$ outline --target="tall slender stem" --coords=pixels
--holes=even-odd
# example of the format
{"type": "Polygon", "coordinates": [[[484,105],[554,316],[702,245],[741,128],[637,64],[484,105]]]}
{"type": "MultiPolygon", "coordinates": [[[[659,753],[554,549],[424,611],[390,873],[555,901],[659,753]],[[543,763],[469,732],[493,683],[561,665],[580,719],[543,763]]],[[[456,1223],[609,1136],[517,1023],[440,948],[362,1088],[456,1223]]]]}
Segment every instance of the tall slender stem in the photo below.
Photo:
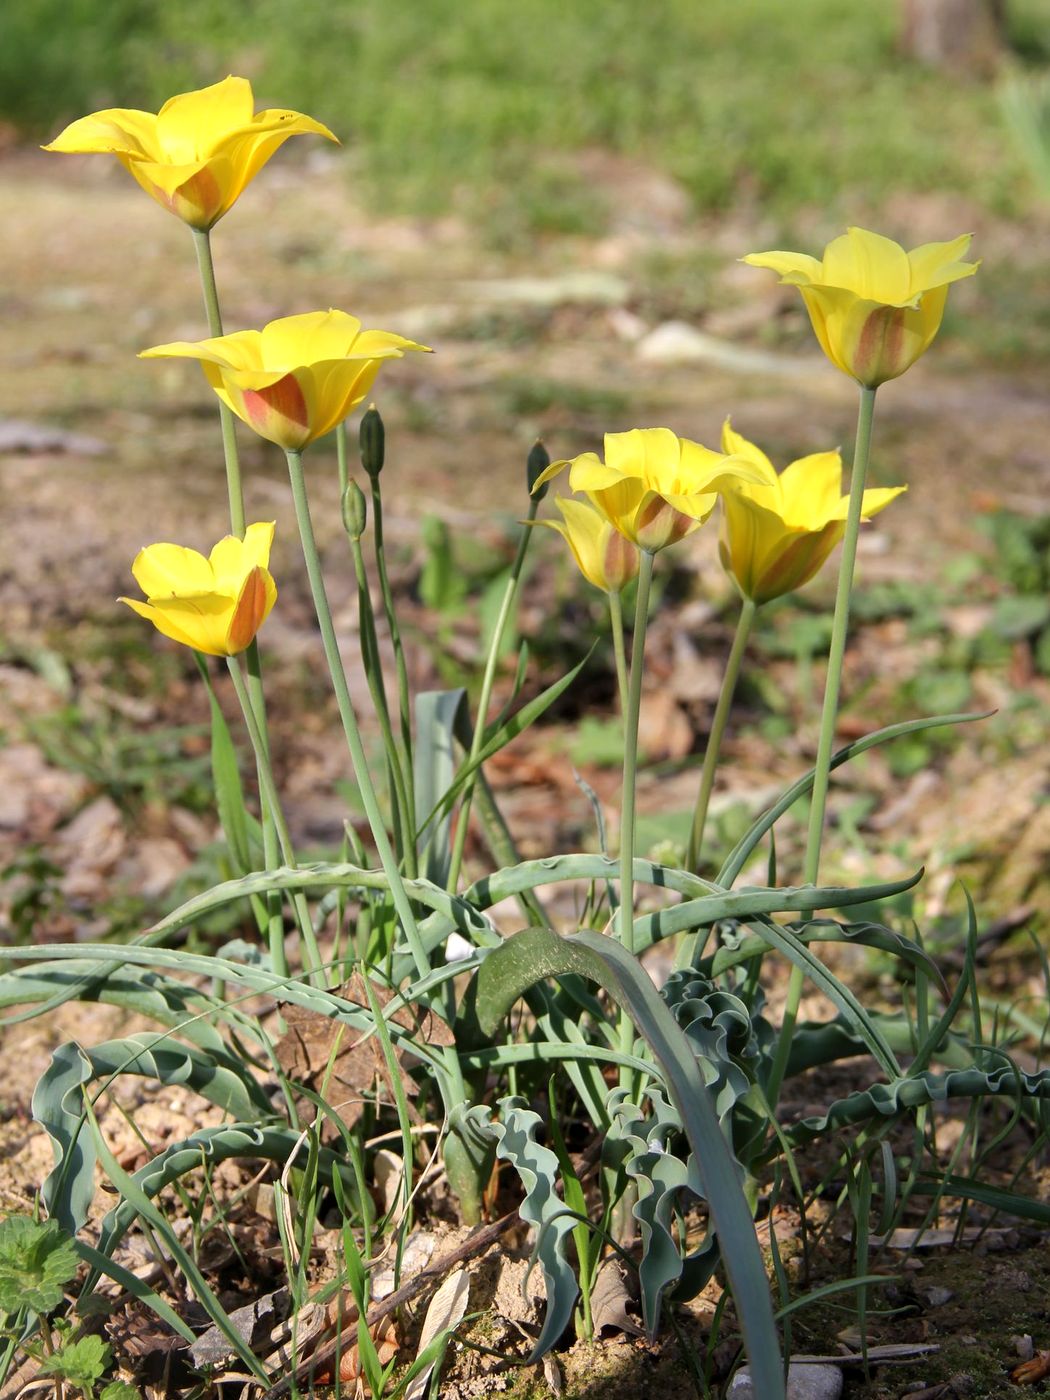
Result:
{"type": "MultiPolygon", "coordinates": [[[[243,539],[246,529],[246,519],[234,418],[227,406],[220,402],[219,410],[232,533],[243,539]]],[[[212,337],[223,336],[223,324],[215,276],[209,230],[192,229],[208,327],[212,337]]],[[[269,752],[268,730],[260,659],[257,644],[254,638],[247,652],[248,688],[252,709],[259,728],[267,759],[269,752]]],[[[262,831],[264,865],[272,870],[279,862],[279,843],[268,808],[261,771],[259,775],[260,803],[260,823],[262,831]]],[[[283,933],[283,919],[279,895],[271,894],[266,897],[268,913],[268,934],[271,950],[283,933]]]]}
{"type": "Polygon", "coordinates": [[[396,760],[401,764],[403,781],[407,799],[405,815],[406,849],[411,849],[413,862],[415,858],[415,829],[413,751],[411,717],[411,702],[406,659],[386,563],[382,494],[378,475],[371,475],[371,494],[373,539],[377,570],[387,624],[394,653],[397,678],[401,745],[396,760]]]}
{"type": "Polygon", "coordinates": [[[340,497],[341,501],[349,484],[349,470],[347,432],[345,420],[336,427],[337,463],[340,497]]]}
{"type": "Polygon", "coordinates": [[[300,453],[288,450],[287,455],[293,499],[310,586],[326,659],[356,779],[381,865],[387,879],[398,918],[402,925],[419,975],[424,976],[431,970],[409,899],[385,827],[363,745],[339,650],[315,538],[300,453]]]}
{"type": "Polygon", "coordinates": [[[415,872],[414,815],[411,811],[400,758],[394,738],[379,654],[366,570],[360,539],[350,536],[349,540],[358,589],[361,645],[365,671],[373,704],[380,726],[387,755],[391,790],[390,795],[391,805],[399,815],[399,826],[404,836],[403,856],[409,877],[413,879],[415,872]]]}
{"type": "MultiPolygon", "coordinates": [[[[236,657],[228,657],[228,667],[256,758],[265,803],[271,817],[284,862],[289,868],[296,869],[296,861],[290,835],[280,802],[270,760],[267,742],[258,724],[247,685],[236,657]]],[[[292,899],[307,956],[304,963],[308,971],[320,971],[322,961],[305,895],[300,891],[294,893],[292,899]]],[[[275,971],[282,973],[288,972],[282,941],[276,949],[270,944],[275,971]]]]}
{"type": "Polygon", "coordinates": [[[713,718],[703,763],[700,786],[693,818],[687,852],[686,869],[696,873],[701,853],[707,816],[723,739],[735,692],[742,661],[752,628],[757,605],[749,598],[744,598],[713,718]]]}
{"type": "Polygon", "coordinates": [[[633,895],[633,877],[637,756],[645,641],[648,619],[649,599],[654,560],[653,553],[642,551],[639,572],[625,723],[620,850],[621,883],[620,940],[627,951],[634,952],[633,895]]]}
{"type": "MultiPolygon", "coordinates": [[[[535,519],[539,503],[534,496],[529,503],[526,523],[523,527],[490,642],[483,678],[477,716],[468,760],[473,763],[482,749],[493,687],[504,633],[516,598],[524,562],[532,533],[531,523],[535,519]]],[[[458,884],[465,848],[476,775],[467,782],[460,805],[447,885],[448,890],[454,892],[458,884]]]]}
{"type": "MultiPolygon", "coordinates": [[[[655,556],[650,552],[642,550],[638,580],[627,701],[624,717],[624,755],[620,836],[620,940],[627,951],[634,953],[634,882],[635,803],[639,720],[650,590],[655,556]]],[[[634,1026],[629,1016],[622,1012],[620,1020],[620,1049],[629,1053],[633,1044],[634,1026]]],[[[623,1069],[620,1082],[630,1082],[631,1071],[623,1069]]]]}
{"type": "MultiPolygon", "coordinates": [[[[233,415],[225,404],[220,403],[220,417],[227,481],[231,527],[233,533],[243,538],[246,524],[243,494],[233,415]]],[[[212,337],[223,336],[223,326],[214,271],[209,230],[192,229],[209,329],[212,337]]]]}
{"type": "MultiPolygon", "coordinates": [[[[861,387],[850,495],[839,575],[808,830],[804,877],[806,883],[815,884],[818,877],[830,772],[830,762],[837,718],[842,673],[848,630],[851,593],[871,440],[876,388],[861,387]]],[[[779,1040],[766,1091],[770,1103],[775,1107],[786,1068],[799,1009],[804,980],[802,971],[793,965],[790,975],[779,1040]]]]}
{"type": "MultiPolygon", "coordinates": [[[[427,976],[431,965],[420,936],[418,926],[383,820],[363,745],[339,650],[312,523],[300,452],[287,451],[287,457],[293,499],[307,572],[326,659],[355,776],[380,862],[387,881],[396,914],[406,937],[419,977],[427,976]]],[[[442,1058],[443,1073],[437,1077],[446,1112],[458,1103],[467,1103],[468,1096],[460,1062],[454,1046],[446,1046],[442,1058]]]]}
{"type": "Polygon", "coordinates": [[[617,682],[621,716],[626,717],[628,698],[628,680],[624,634],[622,596],[619,590],[608,593],[617,682]]]}
{"type": "Polygon", "coordinates": [[[876,389],[861,387],[856,440],[850,487],[850,496],[837,589],[833,626],[809,820],[804,878],[807,883],[815,883],[818,875],[830,773],[830,762],[836,726],[843,665],[848,632],[851,594],[871,440],[876,389]]]}

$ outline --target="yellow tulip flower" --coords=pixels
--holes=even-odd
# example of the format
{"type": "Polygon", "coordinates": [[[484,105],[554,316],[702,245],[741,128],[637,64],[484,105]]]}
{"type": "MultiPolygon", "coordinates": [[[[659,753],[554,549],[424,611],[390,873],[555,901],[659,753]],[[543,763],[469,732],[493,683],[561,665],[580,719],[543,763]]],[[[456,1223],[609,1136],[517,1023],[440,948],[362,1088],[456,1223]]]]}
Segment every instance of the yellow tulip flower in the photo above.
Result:
{"type": "Polygon", "coordinates": [[[597,588],[608,593],[619,592],[638,575],[639,553],[637,547],[621,533],[591,504],[563,497],[555,497],[555,503],[562,515],[564,523],[551,520],[538,520],[533,523],[556,530],[567,542],[577,565],[584,577],[597,588]]]}
{"type": "Polygon", "coordinates": [[[157,114],[131,109],[105,109],[69,124],[44,150],[66,153],[106,153],[115,155],[150,196],[193,228],[207,231],[230,209],[251,180],[288,138],[297,134],[314,134],[338,141],[326,126],[298,112],[282,109],[255,110],[251,84],[244,78],[229,76],[217,84],[170,98],[157,114]]]}
{"type": "Polygon", "coordinates": [[[244,539],[229,535],[216,544],[207,558],[193,549],[161,542],[141,549],[132,566],[133,575],[147,597],[146,602],[123,597],[119,600],[150,621],[164,636],[209,655],[226,656],[238,654],[248,647],[274,605],[278,593],[268,567],[275,522],[249,524],[244,539]]]}
{"type": "MultiPolygon", "coordinates": [[[[723,451],[751,462],[763,478],[760,483],[739,481],[722,494],[723,513],[719,547],[722,563],[744,597],[759,605],[798,589],[814,577],[843,537],[850,496],[841,494],[842,462],[838,451],[813,454],[794,461],[779,475],[760,448],[734,431],[728,418],[723,428],[723,451]]],[[[866,489],[862,499],[862,518],[870,519],[907,488],[866,489]]]]}
{"type": "Polygon", "coordinates": [[[429,348],[385,331],[362,330],[360,320],[343,312],[332,310],[279,318],[261,329],[239,332],[197,342],[176,342],[141,351],[143,357],[177,357],[198,359],[208,380],[222,402],[257,433],[287,450],[298,451],[335,428],[370,391],[384,360],[402,357],[407,350],[425,351],[429,348]]]}
{"type": "Polygon", "coordinates": [[[697,529],[712,514],[719,492],[739,479],[759,481],[761,477],[749,462],[733,459],[686,439],[681,439],[666,428],[653,428],[604,435],[605,462],[594,453],[585,453],[569,461],[554,462],[537,479],[534,490],[568,467],[571,490],[584,494],[604,517],[621,534],[644,551],[654,553],[697,529]]]}
{"type": "Polygon", "coordinates": [[[804,254],[777,251],[747,255],[742,261],[778,272],[782,283],[799,287],[820,345],[833,364],[869,389],[904,373],[928,348],[940,328],[950,284],[975,273],[980,263],[961,262],[972,237],[966,234],[949,242],[927,244],[908,252],[892,240],[855,226],[826,246],[822,261],[804,254]]]}

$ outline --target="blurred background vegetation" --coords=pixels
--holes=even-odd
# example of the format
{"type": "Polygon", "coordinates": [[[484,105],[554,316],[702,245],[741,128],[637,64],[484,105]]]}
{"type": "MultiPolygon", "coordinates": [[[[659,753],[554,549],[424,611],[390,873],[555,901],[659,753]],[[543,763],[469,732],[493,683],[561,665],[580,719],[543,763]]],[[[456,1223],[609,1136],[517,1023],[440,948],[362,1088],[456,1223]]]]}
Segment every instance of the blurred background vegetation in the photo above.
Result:
{"type": "MultiPolygon", "coordinates": [[[[175,844],[179,877],[207,883],[216,854],[196,828],[209,808],[198,725],[208,719],[194,672],[111,603],[127,586],[127,559],[157,530],[202,543],[221,502],[212,397],[198,377],[133,362],[136,349],[194,331],[197,302],[183,229],[147,201],[113,162],[76,165],[33,150],[78,116],[110,105],[156,109],[169,96],[238,72],[252,79],[259,105],[292,106],[325,121],[344,141],[341,154],[318,140],[281,154],[215,241],[231,325],[333,301],[434,344],[441,354],[384,382],[382,407],[397,454],[396,574],[424,686],[467,684],[515,548],[523,457],[538,433],[559,456],[596,447],[602,432],[656,421],[711,442],[727,411],[780,462],[853,436],[852,388],[822,366],[798,297],[735,262],[749,246],[817,248],[851,222],[915,243],[973,230],[982,273],[953,293],[935,355],[884,396],[873,471],[878,485],[909,481],[909,498],[881,521],[861,570],[844,736],[921,713],[971,708],[1000,711],[985,727],[918,737],[857,775],[837,814],[844,877],[885,878],[926,859],[937,909],[960,868],[995,915],[1045,897],[1049,867],[1050,527],[1046,492],[1047,370],[1050,365],[1050,0],[437,0],[0,0],[0,242],[4,413],[96,438],[90,461],[66,445],[75,491],[28,439],[0,452],[12,532],[36,542],[0,582],[0,681],[33,689],[0,745],[0,792],[74,773],[74,796],[132,831],[129,888],[141,889],[141,839],[158,865],[175,844]],[[687,341],[681,359],[646,353],[665,330],[687,341]],[[29,777],[4,776],[15,738],[29,777]],[[64,580],[74,541],[79,586],[73,603],[64,580]],[[995,811],[976,838],[970,811],[995,811]]],[[[654,632],[653,798],[643,816],[646,844],[675,836],[687,823],[720,666],[732,633],[733,595],[701,543],[667,577],[667,626],[654,632]]],[[[743,683],[730,798],[805,767],[819,700],[833,577],[764,614],[743,683]]],[[[549,850],[552,811],[571,811],[563,845],[581,842],[572,762],[615,791],[620,749],[609,655],[600,653],[569,708],[551,716],[553,732],[499,776],[514,796],[516,828],[549,850]]],[[[305,774],[291,800],[311,851],[338,841],[345,806],[324,796],[334,770],[305,612],[296,612],[297,563],[288,547],[278,559],[284,605],[268,628],[288,772],[305,774]],[[293,723],[306,695],[317,714],[316,735],[293,723]]],[[[537,685],[554,680],[606,625],[553,539],[537,546],[522,619],[537,685]]],[[[21,927],[49,908],[60,931],[103,898],[96,883],[65,893],[52,820],[27,841],[12,816],[9,864],[0,806],[0,921],[21,927]]],[[[286,510],[282,461],[244,440],[246,470],[266,516],[286,510]]],[[[330,444],[316,453],[322,518],[339,521],[330,444]]],[[[732,844],[747,810],[723,805],[714,844],[732,844]]],[[[125,902],[109,920],[130,927],[142,910],[125,902]]],[[[348,572],[333,591],[353,597],[348,572]]]]}
{"type": "Polygon", "coordinates": [[[538,0],[424,0],[399,4],[384,0],[244,0],[11,0],[0,15],[0,116],[33,137],[46,137],[83,112],[114,105],[156,108],[166,97],[235,70],[252,78],[262,103],[295,105],[322,118],[345,139],[369,197],[401,212],[459,211],[500,228],[591,233],[603,223],[602,197],[588,191],[573,157],[599,148],[643,160],[679,181],[700,213],[751,201],[789,226],[798,209],[820,205],[832,223],[856,217],[858,192],[870,206],[892,192],[957,190],[999,216],[1023,214],[1038,190],[1041,175],[1023,131],[1044,120],[1038,104],[1002,101],[1002,82],[975,81],[973,70],[1005,67],[946,52],[944,65],[916,61],[914,55],[942,57],[914,27],[914,11],[939,8],[946,31],[959,34],[959,4],[996,7],[995,41],[1006,67],[1038,73],[1050,63],[1050,0],[799,0],[538,0]]]}

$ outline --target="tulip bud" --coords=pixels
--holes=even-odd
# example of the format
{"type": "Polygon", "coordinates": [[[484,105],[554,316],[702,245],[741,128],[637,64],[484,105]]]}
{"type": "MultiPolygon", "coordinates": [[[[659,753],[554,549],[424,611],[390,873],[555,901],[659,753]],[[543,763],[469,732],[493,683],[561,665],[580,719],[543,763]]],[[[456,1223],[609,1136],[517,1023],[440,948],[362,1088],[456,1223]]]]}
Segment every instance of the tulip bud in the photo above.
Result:
{"type": "Polygon", "coordinates": [[[385,458],[385,429],[379,412],[373,403],[362,417],[359,433],[360,454],[363,468],[373,481],[377,479],[383,467],[385,458]]]}
{"type": "MultiPolygon", "coordinates": [[[[542,441],[538,439],[528,453],[526,468],[528,494],[533,495],[537,480],[545,469],[550,465],[550,457],[542,441]]],[[[548,487],[545,483],[542,488],[535,493],[536,502],[541,502],[547,493],[548,487]]]]}
{"type": "Polygon", "coordinates": [[[351,481],[345,490],[342,501],[342,514],[344,527],[350,540],[354,542],[359,541],[365,532],[367,517],[367,504],[364,494],[356,481],[351,481]]]}

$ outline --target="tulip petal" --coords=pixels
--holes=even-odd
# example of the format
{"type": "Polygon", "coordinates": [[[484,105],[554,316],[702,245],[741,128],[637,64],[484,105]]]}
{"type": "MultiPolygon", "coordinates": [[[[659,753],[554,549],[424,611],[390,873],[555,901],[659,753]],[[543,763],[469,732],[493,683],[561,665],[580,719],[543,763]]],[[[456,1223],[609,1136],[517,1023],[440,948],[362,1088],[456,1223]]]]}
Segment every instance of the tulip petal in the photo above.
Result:
{"type": "Polygon", "coordinates": [[[239,592],[247,572],[256,567],[267,569],[276,522],[257,522],[248,526],[243,540],[235,535],[227,535],[215,545],[209,554],[209,562],[213,572],[215,591],[235,597],[239,592]]]}
{"type": "Polygon", "coordinates": [[[180,593],[207,593],[215,588],[215,577],[210,562],[196,550],[168,543],[156,543],[140,550],[132,565],[132,574],[146,596],[152,600],[173,596],[180,593]]]}
{"type": "Polygon", "coordinates": [[[157,118],[155,114],[137,110],[116,108],[103,110],[81,118],[71,123],[50,143],[42,148],[46,151],[77,154],[103,153],[155,160],[161,153],[156,134],[157,118]]]}
{"type": "Polygon", "coordinates": [[[362,326],[359,319],[339,310],[331,309],[279,318],[267,324],[262,330],[260,347],[261,363],[268,368],[281,368],[288,370],[326,360],[344,359],[350,353],[362,326]]]}
{"type": "Polygon", "coordinates": [[[244,539],[245,560],[252,565],[258,565],[265,569],[269,566],[270,553],[275,532],[275,521],[251,523],[247,526],[244,539]]]}
{"type": "MultiPolygon", "coordinates": [[[[181,357],[195,359],[237,371],[266,373],[262,370],[261,345],[261,333],[253,329],[195,342],[179,341],[152,347],[138,353],[141,358],[181,357]]],[[[266,377],[266,382],[273,382],[287,371],[281,369],[266,377]]]]}
{"type": "Polygon", "coordinates": [[[354,341],[351,353],[356,357],[382,358],[401,357],[407,349],[433,354],[432,348],[390,332],[378,330],[362,330],[354,341]]]}
{"type": "Polygon", "coordinates": [[[820,261],[809,255],[785,251],[770,251],[746,255],[741,261],[752,266],[771,269],[779,274],[783,283],[795,285],[821,281],[822,267],[820,261]]]}
{"type": "Polygon", "coordinates": [[[383,363],[381,359],[350,359],[329,365],[313,366],[300,372],[311,414],[310,442],[335,429],[371,391],[383,363]]]}
{"type": "Polygon", "coordinates": [[[757,492],[757,499],[765,501],[765,495],[772,497],[767,503],[774,508],[780,503],[781,491],[780,479],[770,460],[758,446],[733,429],[731,420],[728,416],[724,421],[722,433],[722,448],[724,454],[750,462],[761,475],[761,482],[746,483],[742,480],[735,483],[732,489],[743,490],[752,497],[757,492]]]}
{"type": "Polygon", "coordinates": [[[673,510],[699,524],[707,520],[717,505],[719,497],[717,492],[703,493],[691,493],[685,494],[667,494],[662,497],[673,510]]]}
{"type": "Polygon", "coordinates": [[[960,260],[967,251],[973,236],[968,234],[947,242],[935,242],[922,245],[908,253],[911,272],[911,291],[915,297],[925,291],[951,283],[974,274],[980,266],[980,262],[966,263],[960,260]]]}
{"type": "Polygon", "coordinates": [[[845,519],[849,496],[842,495],[842,479],[843,467],[840,452],[833,451],[808,455],[793,462],[780,475],[782,494],[782,517],[790,527],[813,531],[822,529],[830,520],[845,519]]]}
{"type": "Polygon", "coordinates": [[[547,483],[567,468],[574,464],[570,459],[562,459],[550,463],[540,474],[535,481],[530,494],[534,494],[539,487],[547,483]]]}
{"type": "Polygon", "coordinates": [[[248,647],[276,601],[276,589],[267,571],[257,565],[247,575],[239,593],[233,613],[228,625],[225,640],[225,650],[228,655],[238,654],[248,647]]]}
{"type": "Polygon", "coordinates": [[[302,113],[289,109],[263,109],[256,113],[252,119],[253,128],[286,137],[298,134],[314,134],[322,136],[337,144],[341,144],[333,132],[324,124],[302,113]]]}
{"type": "Polygon", "coordinates": [[[125,167],[145,191],[165,208],[195,228],[208,229],[229,209],[237,195],[232,193],[233,171],[224,160],[217,159],[181,165],[134,159],[118,154],[125,167]]]}
{"type": "Polygon", "coordinates": [[[671,430],[664,428],[636,429],[621,433],[606,433],[604,440],[605,467],[621,476],[636,478],[647,483],[654,490],[673,489],[680,474],[682,451],[681,442],[671,430]]]}
{"type": "Polygon", "coordinates": [[[184,163],[203,159],[212,154],[217,144],[232,131],[251,123],[254,111],[254,100],[250,83],[245,79],[231,75],[219,82],[199,90],[176,95],[165,102],[157,116],[158,140],[166,158],[175,163],[184,163]]]}
{"type": "Polygon", "coordinates": [[[865,491],[862,500],[862,518],[867,521],[874,515],[880,512],[896,498],[907,491],[907,485],[893,488],[873,488],[865,491]]]}
{"type": "Polygon", "coordinates": [[[143,617],[147,617],[160,632],[171,639],[211,655],[226,656],[226,637],[235,604],[234,599],[213,594],[196,597],[154,599],[144,604],[128,599],[122,599],[143,617]]]}
{"type": "MultiPolygon", "coordinates": [[[[571,461],[569,482],[572,490],[587,492],[602,490],[619,485],[623,480],[623,473],[613,467],[603,463],[595,453],[584,453],[571,461]]],[[[552,464],[540,477],[537,484],[548,479],[555,474],[553,468],[560,464],[552,464]]]]}
{"type": "Polygon", "coordinates": [[[821,281],[825,286],[843,288],[862,298],[893,306],[905,305],[911,298],[911,268],[906,251],[893,240],[861,228],[851,226],[846,233],[831,241],[824,250],[821,281]]]}

